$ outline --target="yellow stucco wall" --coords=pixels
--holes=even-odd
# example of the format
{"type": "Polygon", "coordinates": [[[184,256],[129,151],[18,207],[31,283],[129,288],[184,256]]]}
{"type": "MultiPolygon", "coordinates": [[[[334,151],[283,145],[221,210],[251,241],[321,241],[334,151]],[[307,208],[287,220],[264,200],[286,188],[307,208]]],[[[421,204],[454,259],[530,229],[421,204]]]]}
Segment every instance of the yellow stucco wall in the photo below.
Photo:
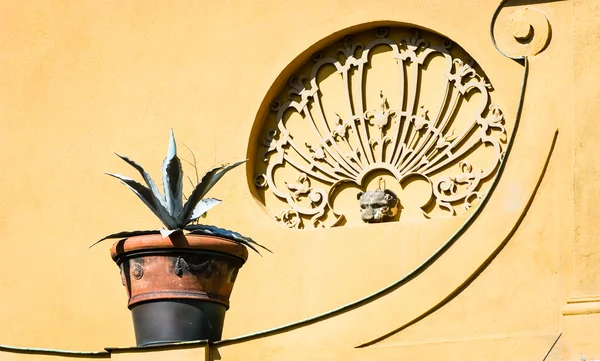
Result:
{"type": "MultiPolygon", "coordinates": [[[[120,230],[156,228],[158,222],[124,187],[101,173],[108,171],[132,175],[131,169],[112,154],[113,150],[137,160],[157,178],[166,149],[168,128],[195,153],[201,171],[216,163],[254,157],[260,122],[284,80],[315,51],[350,32],[380,24],[404,24],[430,29],[451,38],[474,58],[494,84],[494,96],[503,106],[507,122],[514,122],[524,68],[495,50],[488,29],[499,0],[468,2],[456,0],[305,1],[96,2],[92,1],[8,2],[0,3],[0,135],[1,169],[0,229],[4,238],[0,245],[0,345],[86,351],[135,345],[133,331],[119,272],[108,255],[109,242],[88,250],[88,245],[104,235],[120,230]]],[[[86,357],[124,359],[311,360],[315,359],[526,360],[557,360],[600,359],[600,271],[597,216],[598,177],[596,116],[600,107],[598,49],[600,2],[595,0],[523,1],[508,1],[496,26],[500,44],[517,25],[509,14],[526,6],[543,12],[552,30],[548,48],[529,58],[529,72],[520,125],[511,154],[497,187],[479,217],[436,262],[401,287],[375,300],[325,319],[262,336],[234,339],[308,318],[358,300],[398,280],[466,221],[469,213],[447,221],[393,223],[314,230],[291,230],[279,225],[251,193],[252,168],[234,170],[210,192],[225,202],[211,212],[206,221],[251,236],[275,251],[262,257],[252,255],[238,276],[225,326],[223,343],[149,352],[120,349],[86,357]],[[424,247],[407,254],[406,240],[413,239],[424,247]]],[[[0,359],[62,359],[70,355],[0,348],[0,359]]]]}

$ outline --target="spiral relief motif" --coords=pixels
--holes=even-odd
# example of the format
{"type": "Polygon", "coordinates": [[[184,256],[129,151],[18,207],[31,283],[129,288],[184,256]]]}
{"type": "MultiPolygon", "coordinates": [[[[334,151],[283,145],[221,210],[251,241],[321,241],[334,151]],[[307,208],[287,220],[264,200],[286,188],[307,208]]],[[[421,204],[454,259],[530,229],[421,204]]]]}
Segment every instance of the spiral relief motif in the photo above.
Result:
{"type": "Polygon", "coordinates": [[[542,52],[549,45],[551,38],[551,29],[549,21],[545,15],[541,10],[527,6],[521,7],[506,7],[500,6],[495,16],[492,26],[492,35],[495,44],[500,51],[507,56],[513,58],[520,58],[524,56],[533,56],[542,52]]]}

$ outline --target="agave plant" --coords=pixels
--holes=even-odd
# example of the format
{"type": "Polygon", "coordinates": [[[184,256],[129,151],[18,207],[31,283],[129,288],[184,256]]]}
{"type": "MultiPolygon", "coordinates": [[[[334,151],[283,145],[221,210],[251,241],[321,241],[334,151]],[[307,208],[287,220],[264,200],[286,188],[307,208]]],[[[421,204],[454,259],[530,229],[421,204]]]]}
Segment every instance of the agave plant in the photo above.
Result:
{"type": "Polygon", "coordinates": [[[136,194],[161,221],[165,227],[158,230],[147,230],[123,231],[109,235],[93,243],[90,247],[106,239],[117,238],[126,238],[139,235],[160,234],[165,238],[176,232],[187,231],[191,234],[197,234],[214,235],[226,238],[244,245],[259,253],[255,246],[258,246],[270,252],[267,248],[259,244],[250,238],[235,232],[208,225],[192,224],[205,214],[209,210],[222,202],[215,198],[203,198],[214,185],[230,170],[244,163],[246,160],[228,164],[220,165],[209,170],[196,185],[185,203],[183,199],[183,173],[180,160],[177,155],[176,144],[173,132],[171,129],[168,151],[162,166],[162,176],[164,191],[164,196],[160,191],[148,173],[139,165],[130,159],[115,152],[115,154],[137,170],[141,175],[147,186],[125,176],[111,173],[105,173],[118,179],[136,194]]]}

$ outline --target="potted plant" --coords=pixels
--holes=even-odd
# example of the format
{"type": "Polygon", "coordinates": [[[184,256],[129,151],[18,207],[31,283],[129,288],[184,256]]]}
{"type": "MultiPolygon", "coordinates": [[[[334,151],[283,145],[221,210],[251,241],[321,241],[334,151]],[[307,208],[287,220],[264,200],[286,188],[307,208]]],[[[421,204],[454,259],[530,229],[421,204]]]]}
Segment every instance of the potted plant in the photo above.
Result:
{"type": "Polygon", "coordinates": [[[184,203],[183,196],[183,173],[180,160],[177,156],[175,138],[171,129],[168,152],[162,167],[163,196],[148,173],[139,165],[125,156],[116,154],[140,173],[147,186],[130,178],[116,174],[106,173],[118,179],[135,193],[161,221],[164,227],[157,230],[120,232],[109,235],[95,242],[92,246],[106,239],[121,238],[111,248],[111,256],[120,268],[121,277],[129,298],[128,306],[132,313],[137,345],[139,346],[196,340],[220,340],[222,331],[225,313],[229,306],[229,299],[237,273],[248,257],[247,246],[258,253],[257,246],[267,249],[251,239],[234,232],[212,226],[197,224],[198,219],[222,201],[214,198],[203,198],[207,193],[227,172],[246,161],[214,167],[207,172],[196,185],[184,203]]]}

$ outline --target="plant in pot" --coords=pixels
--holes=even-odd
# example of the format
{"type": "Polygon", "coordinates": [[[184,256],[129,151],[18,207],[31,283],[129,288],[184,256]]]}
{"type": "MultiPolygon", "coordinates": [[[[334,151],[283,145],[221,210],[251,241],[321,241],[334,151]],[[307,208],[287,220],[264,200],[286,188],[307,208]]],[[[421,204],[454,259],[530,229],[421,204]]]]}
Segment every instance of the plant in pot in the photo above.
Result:
{"type": "Polygon", "coordinates": [[[220,340],[222,332],[225,313],[229,306],[229,299],[237,273],[248,257],[247,246],[258,253],[257,247],[269,250],[253,240],[238,233],[212,226],[197,224],[198,220],[210,209],[222,202],[214,198],[203,198],[207,193],[225,174],[246,161],[222,165],[210,169],[195,186],[185,203],[183,199],[183,173],[180,160],[177,155],[175,138],[171,129],[168,152],[162,166],[163,195],[146,171],[139,165],[125,156],[116,154],[140,173],[147,186],[127,177],[111,173],[107,174],[118,179],[135,193],[161,221],[164,226],[158,230],[117,232],[95,242],[92,246],[106,239],[122,238],[111,247],[111,256],[120,268],[122,281],[129,297],[128,306],[132,313],[137,346],[197,340],[220,340]]]}

